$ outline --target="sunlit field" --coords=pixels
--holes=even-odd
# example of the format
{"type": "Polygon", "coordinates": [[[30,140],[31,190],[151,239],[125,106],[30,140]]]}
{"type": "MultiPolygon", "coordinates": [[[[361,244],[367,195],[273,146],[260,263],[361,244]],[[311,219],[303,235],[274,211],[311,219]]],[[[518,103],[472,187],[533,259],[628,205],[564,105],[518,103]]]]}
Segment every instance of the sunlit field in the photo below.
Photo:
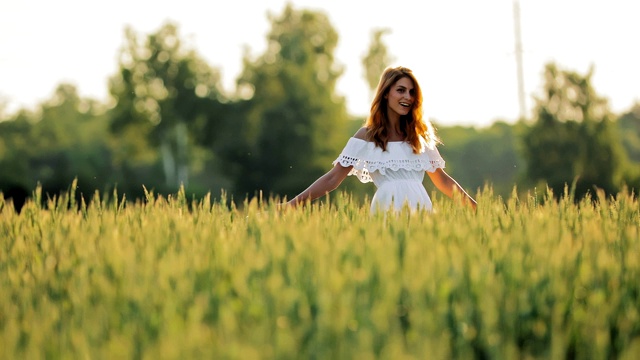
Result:
{"type": "Polygon", "coordinates": [[[254,201],[232,206],[220,195],[191,200],[183,191],[168,197],[148,193],[145,201],[129,201],[116,194],[97,194],[76,204],[74,191],[48,200],[38,188],[19,214],[0,194],[0,356],[4,359],[200,359],[446,359],[453,358],[526,359],[530,358],[637,359],[640,352],[640,205],[632,194],[621,193],[614,199],[599,194],[575,204],[568,193],[553,202],[551,193],[501,198],[487,189],[476,195],[479,204],[477,212],[441,196],[434,196],[435,213],[369,214],[368,202],[358,202],[341,192],[307,207],[283,212],[276,209],[277,200],[254,201]]]}

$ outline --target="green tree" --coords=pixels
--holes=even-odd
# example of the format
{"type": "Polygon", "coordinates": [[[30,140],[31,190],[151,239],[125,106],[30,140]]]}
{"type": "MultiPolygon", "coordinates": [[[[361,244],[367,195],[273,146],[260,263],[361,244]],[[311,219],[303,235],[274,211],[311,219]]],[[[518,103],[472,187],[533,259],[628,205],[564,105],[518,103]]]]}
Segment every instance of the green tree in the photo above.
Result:
{"type": "Polygon", "coordinates": [[[367,53],[362,57],[362,63],[364,70],[364,75],[372,95],[376,89],[382,73],[394,59],[388,52],[387,46],[382,39],[384,35],[388,34],[392,31],[387,28],[373,30],[371,35],[372,37],[367,53]]]}
{"type": "Polygon", "coordinates": [[[156,173],[160,168],[167,189],[174,189],[181,184],[188,185],[190,173],[201,171],[208,162],[214,161],[210,147],[221,134],[211,130],[215,128],[214,124],[224,121],[224,105],[227,101],[221,88],[219,72],[207,64],[195,51],[184,46],[179,36],[177,26],[167,22],[156,32],[142,38],[128,27],[125,32],[126,41],[119,58],[119,71],[110,81],[110,93],[117,103],[110,113],[116,165],[125,181],[130,183],[147,181],[155,183],[156,173]]]}
{"type": "Polygon", "coordinates": [[[8,100],[4,97],[0,95],[0,123],[9,119],[9,115],[7,111],[8,105],[8,100]]]}
{"type": "Polygon", "coordinates": [[[34,189],[37,183],[42,184],[44,190],[53,194],[66,189],[76,177],[79,185],[89,195],[95,190],[104,190],[106,185],[114,180],[111,176],[111,155],[105,141],[107,130],[104,105],[89,99],[81,99],[78,95],[75,86],[68,84],[60,84],[51,98],[38,106],[38,110],[34,112],[20,111],[7,121],[0,124],[0,167],[7,169],[0,178],[0,188],[17,186],[30,190],[34,189]]]}
{"type": "Polygon", "coordinates": [[[328,169],[344,144],[346,137],[347,113],[344,99],[335,93],[336,82],[342,71],[335,63],[333,54],[339,37],[324,13],[305,10],[296,10],[289,3],[280,16],[270,16],[271,29],[267,37],[268,44],[265,53],[253,61],[245,54],[243,72],[238,80],[238,87],[246,96],[246,117],[243,124],[242,142],[246,156],[244,165],[237,169],[234,176],[240,193],[252,195],[259,190],[275,195],[293,195],[328,169]]]}
{"type": "Polygon", "coordinates": [[[640,189],[640,102],[638,102],[633,105],[631,109],[620,116],[617,122],[618,126],[618,133],[627,156],[630,161],[626,170],[625,177],[625,183],[630,187],[636,189],[636,194],[640,189]]]}
{"type": "Polygon", "coordinates": [[[543,96],[537,100],[535,121],[523,136],[523,146],[524,156],[527,162],[526,175],[529,180],[534,182],[544,182],[557,194],[561,194],[566,185],[576,181],[576,196],[580,197],[597,187],[610,194],[619,191],[624,169],[624,156],[612,122],[613,118],[605,99],[597,95],[591,84],[593,68],[584,76],[574,72],[560,69],[553,63],[546,65],[544,76],[545,80],[543,96]]]}
{"type": "Polygon", "coordinates": [[[638,102],[633,105],[631,109],[620,116],[617,122],[620,137],[625,150],[630,160],[637,163],[640,163],[640,102],[638,102]]]}
{"type": "Polygon", "coordinates": [[[473,190],[481,189],[485,185],[490,185],[496,194],[507,197],[512,191],[518,180],[519,173],[524,165],[524,161],[518,151],[518,137],[521,124],[512,125],[498,121],[488,127],[481,128],[457,126],[447,127],[439,127],[438,132],[442,139],[446,139],[445,143],[439,147],[441,153],[446,160],[447,171],[451,173],[464,187],[473,190]]]}
{"type": "Polygon", "coordinates": [[[28,160],[33,148],[29,134],[32,119],[35,116],[25,110],[21,110],[0,122],[0,170],[0,188],[5,190],[11,187],[21,187],[26,190],[32,186],[29,180],[29,167],[28,160]]]}

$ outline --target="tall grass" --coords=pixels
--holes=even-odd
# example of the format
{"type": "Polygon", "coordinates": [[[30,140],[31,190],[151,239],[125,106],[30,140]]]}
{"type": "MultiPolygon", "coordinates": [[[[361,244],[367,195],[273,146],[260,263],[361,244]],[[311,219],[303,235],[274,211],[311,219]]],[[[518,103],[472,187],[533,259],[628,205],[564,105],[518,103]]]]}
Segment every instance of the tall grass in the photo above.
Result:
{"type": "Polygon", "coordinates": [[[477,213],[448,199],[434,197],[436,213],[369,214],[368,204],[357,203],[344,192],[307,207],[284,212],[276,210],[276,200],[245,202],[239,210],[224,199],[188,199],[183,190],[167,198],[149,192],[143,201],[128,201],[117,194],[94,194],[93,199],[77,203],[73,185],[67,194],[44,200],[39,188],[18,214],[0,193],[0,356],[5,359],[34,358],[173,359],[177,358],[264,359],[374,359],[523,358],[636,359],[640,351],[640,205],[635,197],[624,192],[611,199],[601,194],[576,203],[567,192],[556,201],[549,192],[541,198],[515,195],[503,200],[487,189],[478,194],[477,213]]]}

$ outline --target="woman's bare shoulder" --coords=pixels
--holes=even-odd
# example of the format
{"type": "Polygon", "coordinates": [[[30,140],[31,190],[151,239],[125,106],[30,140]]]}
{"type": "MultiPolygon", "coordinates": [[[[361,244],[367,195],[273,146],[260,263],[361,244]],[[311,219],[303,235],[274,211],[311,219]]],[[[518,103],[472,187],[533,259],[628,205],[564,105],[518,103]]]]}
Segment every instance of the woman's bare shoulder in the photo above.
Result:
{"type": "Polygon", "coordinates": [[[367,131],[367,128],[365,127],[361,127],[353,136],[353,137],[358,139],[365,140],[366,135],[367,131]]]}

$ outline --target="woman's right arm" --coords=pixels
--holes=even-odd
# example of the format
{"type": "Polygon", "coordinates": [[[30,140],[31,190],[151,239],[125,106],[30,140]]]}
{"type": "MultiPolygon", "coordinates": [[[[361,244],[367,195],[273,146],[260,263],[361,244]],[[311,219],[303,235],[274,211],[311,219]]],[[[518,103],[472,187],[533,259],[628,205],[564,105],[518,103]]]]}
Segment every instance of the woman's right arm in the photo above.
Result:
{"type": "Polygon", "coordinates": [[[336,189],[348,175],[353,166],[344,167],[337,163],[332,169],[319,178],[305,190],[294,198],[287,202],[286,204],[294,207],[322,196],[336,189]]]}
{"type": "MultiPolygon", "coordinates": [[[[348,175],[353,166],[343,167],[337,162],[331,170],[319,178],[304,191],[286,203],[289,205],[294,207],[304,202],[313,200],[326,194],[336,189],[348,175]]],[[[365,138],[367,129],[362,126],[352,137],[363,140],[365,138]]]]}

